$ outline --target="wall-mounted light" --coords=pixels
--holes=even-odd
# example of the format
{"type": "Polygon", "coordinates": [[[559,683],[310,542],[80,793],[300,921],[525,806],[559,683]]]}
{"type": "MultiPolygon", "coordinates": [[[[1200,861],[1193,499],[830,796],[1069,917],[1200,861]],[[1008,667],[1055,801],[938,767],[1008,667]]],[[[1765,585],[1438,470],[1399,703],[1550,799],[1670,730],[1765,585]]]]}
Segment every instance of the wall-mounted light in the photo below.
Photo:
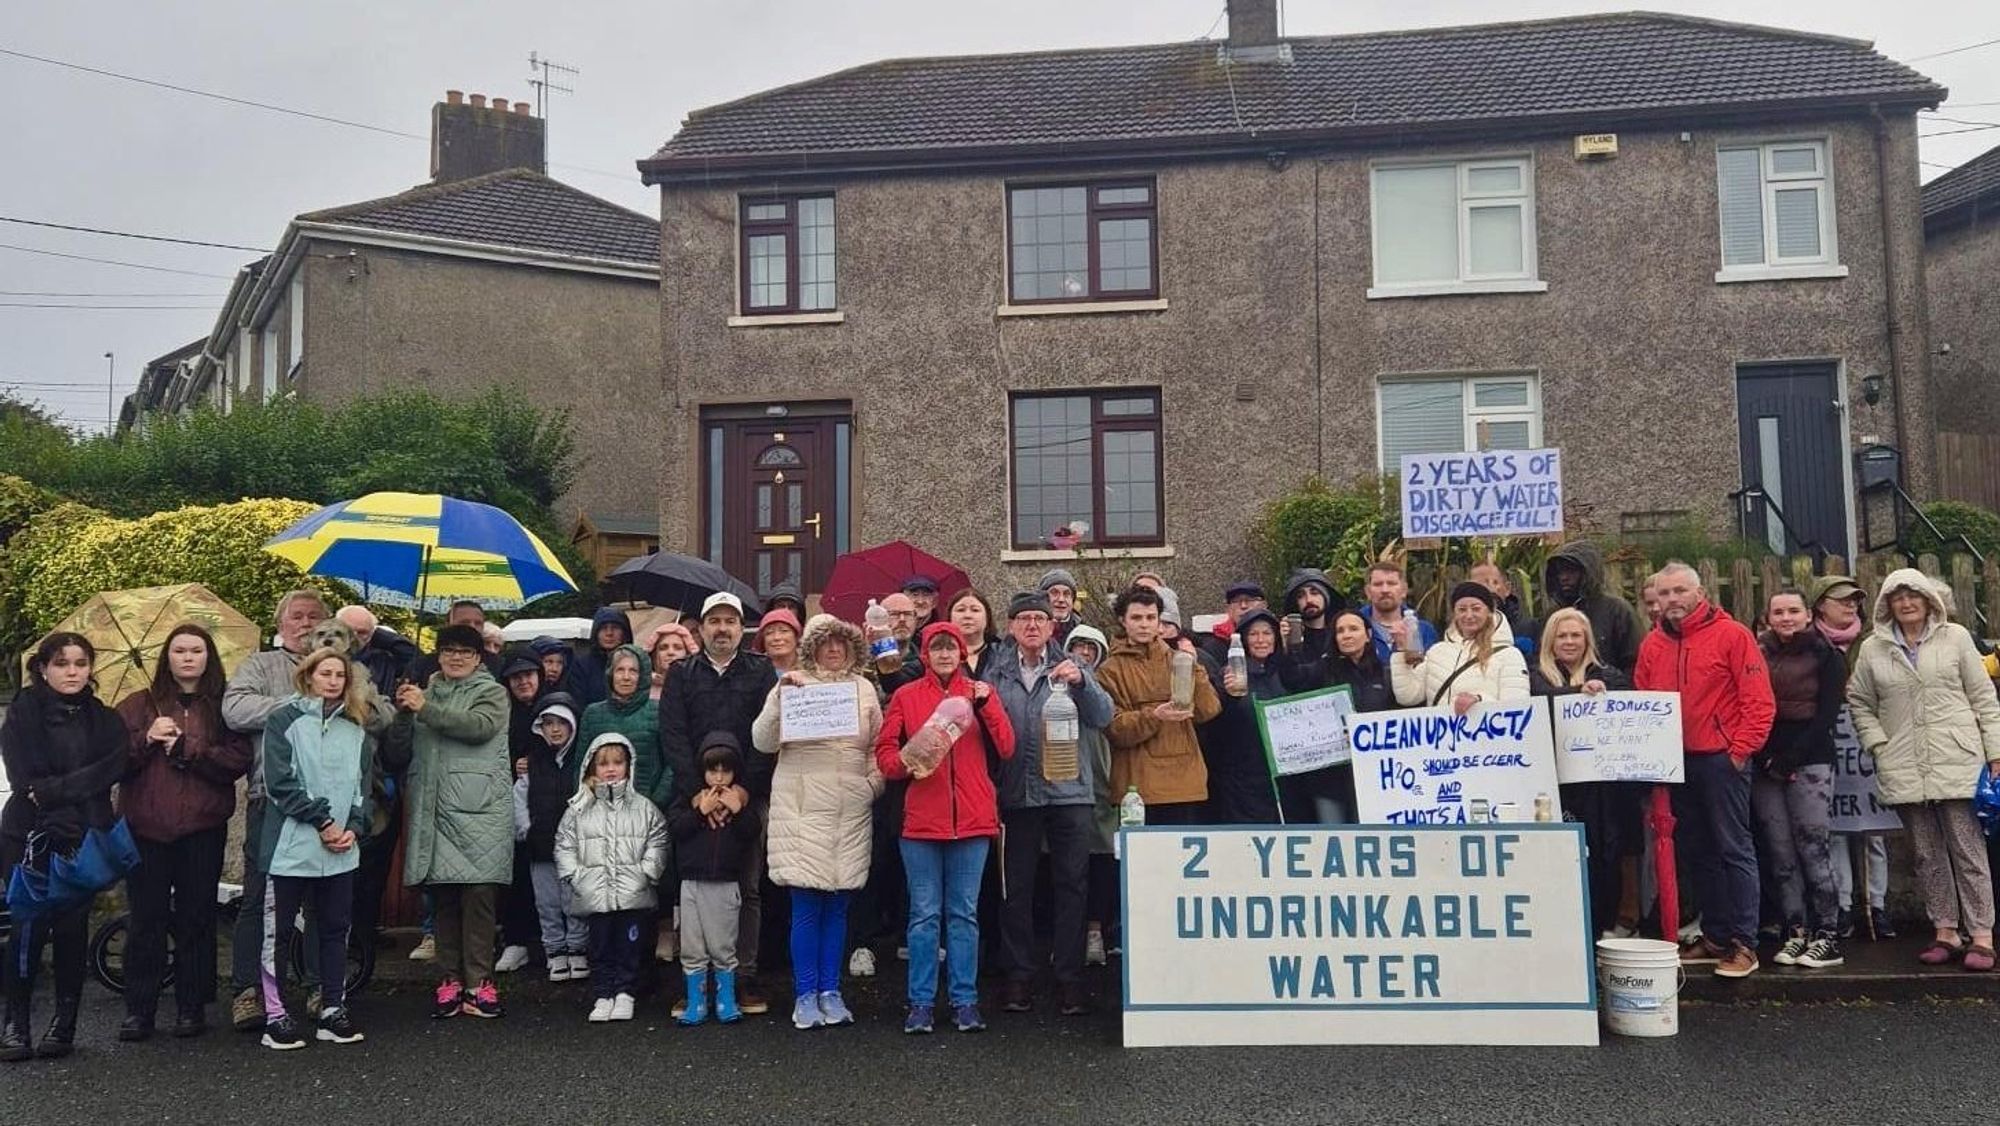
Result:
{"type": "Polygon", "coordinates": [[[1876,406],[1880,401],[1884,392],[1885,381],[1883,376],[1879,374],[1871,374],[1863,377],[1861,381],[1862,396],[1865,403],[1871,407],[1876,406]]]}
{"type": "Polygon", "coordinates": [[[785,404],[771,404],[766,407],[764,412],[767,417],[778,418],[786,417],[790,411],[785,404]]]}

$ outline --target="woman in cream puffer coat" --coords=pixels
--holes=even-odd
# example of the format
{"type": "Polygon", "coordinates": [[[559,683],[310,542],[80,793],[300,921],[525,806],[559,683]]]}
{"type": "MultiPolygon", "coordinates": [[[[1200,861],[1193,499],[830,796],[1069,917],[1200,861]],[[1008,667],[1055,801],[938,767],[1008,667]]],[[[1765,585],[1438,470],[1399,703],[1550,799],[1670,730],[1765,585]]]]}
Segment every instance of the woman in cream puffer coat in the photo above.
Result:
{"type": "Polygon", "coordinates": [[[1487,588],[1472,582],[1461,582],[1452,590],[1450,602],[1451,626],[1444,639],[1428,649],[1418,664],[1412,665],[1400,652],[1391,658],[1391,682],[1397,701],[1404,706],[1451,707],[1462,715],[1471,705],[1525,702],[1531,698],[1525,658],[1516,646],[1505,617],[1497,612],[1497,599],[1487,588]]]}
{"type": "Polygon", "coordinates": [[[1971,801],[1981,771],[2000,771],[2000,702],[1970,633],[1948,619],[1943,589],[1936,582],[1915,569],[1900,569],[1886,576],[1875,603],[1872,631],[1859,640],[1847,696],[1859,742],[1874,758],[1881,801],[1895,807],[1909,832],[1918,877],[1936,938],[1918,957],[1930,965],[1961,957],[1967,970],[1993,970],[1994,897],[1985,841],[1971,801]]]}
{"type": "Polygon", "coordinates": [[[792,919],[791,951],[795,977],[795,1025],[803,1029],[853,1020],[839,994],[839,971],[845,954],[847,903],[852,891],[865,884],[871,864],[872,806],[884,789],[873,747],[883,719],[875,686],[859,671],[866,651],[860,630],[828,614],[810,618],[800,637],[798,667],[782,676],[752,727],[753,743],[760,752],[776,755],[768,819],[768,865],[773,882],[791,889],[792,919]],[[786,692],[821,685],[850,685],[855,709],[855,734],[828,738],[784,739],[781,702],[786,692]]]}

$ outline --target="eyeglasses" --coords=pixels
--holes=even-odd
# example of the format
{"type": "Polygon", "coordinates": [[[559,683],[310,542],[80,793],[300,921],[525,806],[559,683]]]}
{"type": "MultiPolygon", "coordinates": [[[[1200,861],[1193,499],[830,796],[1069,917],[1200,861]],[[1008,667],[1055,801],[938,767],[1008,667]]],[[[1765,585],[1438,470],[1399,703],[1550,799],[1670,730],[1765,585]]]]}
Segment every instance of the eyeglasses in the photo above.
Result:
{"type": "Polygon", "coordinates": [[[1044,626],[1051,624],[1052,620],[1048,615],[1030,612],[1015,615],[1014,621],[1028,625],[1044,626]]]}
{"type": "Polygon", "coordinates": [[[902,618],[915,619],[917,615],[914,610],[893,610],[889,612],[891,618],[902,618]]]}
{"type": "Polygon", "coordinates": [[[480,651],[461,647],[445,647],[438,650],[439,658],[452,657],[476,657],[480,651]]]}

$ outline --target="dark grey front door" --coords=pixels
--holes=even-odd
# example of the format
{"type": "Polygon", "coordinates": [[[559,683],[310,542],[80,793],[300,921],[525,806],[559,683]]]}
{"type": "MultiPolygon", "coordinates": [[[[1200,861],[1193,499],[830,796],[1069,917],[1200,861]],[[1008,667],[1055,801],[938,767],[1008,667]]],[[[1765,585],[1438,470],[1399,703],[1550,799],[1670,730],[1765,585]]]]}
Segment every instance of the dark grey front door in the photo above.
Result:
{"type": "Polygon", "coordinates": [[[1769,506],[1748,495],[1742,499],[1745,534],[1782,554],[1799,554],[1816,545],[1831,553],[1849,555],[1846,483],[1837,382],[1838,370],[1834,363],[1740,365],[1736,374],[1742,483],[1769,496],[1769,506]]]}

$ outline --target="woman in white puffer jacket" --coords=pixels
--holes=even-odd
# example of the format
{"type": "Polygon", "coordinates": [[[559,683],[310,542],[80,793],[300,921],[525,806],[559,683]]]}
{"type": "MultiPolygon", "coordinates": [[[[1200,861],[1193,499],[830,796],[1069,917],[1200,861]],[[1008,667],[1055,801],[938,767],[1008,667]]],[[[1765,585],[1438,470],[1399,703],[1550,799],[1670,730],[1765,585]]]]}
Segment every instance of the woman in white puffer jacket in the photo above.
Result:
{"type": "Polygon", "coordinates": [[[1451,706],[1459,715],[1480,704],[1527,701],[1531,698],[1525,658],[1514,643],[1504,617],[1496,612],[1497,598],[1488,588],[1473,582],[1461,582],[1451,591],[1451,623],[1445,637],[1417,659],[1414,654],[1399,654],[1391,660],[1391,681],[1397,700],[1405,706],[1451,706]]]}
{"type": "Polygon", "coordinates": [[[866,647],[859,629],[828,614],[810,618],[800,636],[798,666],[785,674],[773,688],[751,731],[757,750],[776,755],[768,819],[768,865],[773,882],[791,889],[791,952],[795,981],[794,1027],[804,1028],[851,1023],[853,1018],[840,994],[840,970],[845,953],[848,898],[867,881],[871,861],[872,805],[884,789],[873,746],[883,720],[875,685],[859,672],[866,647]],[[782,729],[782,702],[785,692],[826,684],[851,686],[855,711],[852,735],[787,739],[782,729]]]}

